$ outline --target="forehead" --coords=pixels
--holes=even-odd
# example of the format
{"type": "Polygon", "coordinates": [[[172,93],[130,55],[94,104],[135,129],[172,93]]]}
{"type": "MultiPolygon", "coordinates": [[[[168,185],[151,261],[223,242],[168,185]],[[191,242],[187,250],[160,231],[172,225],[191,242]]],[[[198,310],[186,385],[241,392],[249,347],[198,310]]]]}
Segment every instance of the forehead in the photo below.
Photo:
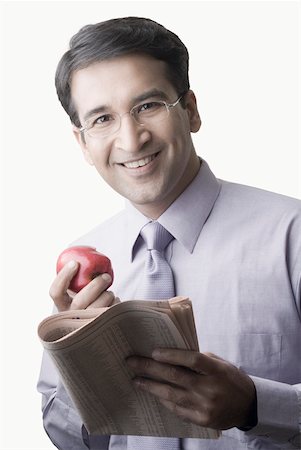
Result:
{"type": "Polygon", "coordinates": [[[163,61],[157,60],[147,55],[126,55],[95,63],[74,73],[71,80],[71,94],[72,100],[80,116],[85,114],[87,110],[104,105],[110,107],[119,108],[131,103],[136,98],[144,93],[144,92],[157,89],[165,93],[167,97],[172,97],[176,94],[175,90],[167,76],[167,64],[163,61]]]}

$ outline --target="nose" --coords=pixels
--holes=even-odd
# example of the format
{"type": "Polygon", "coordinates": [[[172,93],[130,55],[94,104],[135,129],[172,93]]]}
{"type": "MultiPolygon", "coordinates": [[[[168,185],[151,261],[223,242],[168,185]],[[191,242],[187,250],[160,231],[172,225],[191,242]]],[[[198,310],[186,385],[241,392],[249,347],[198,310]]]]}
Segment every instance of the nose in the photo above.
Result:
{"type": "Polygon", "coordinates": [[[118,148],[123,150],[127,152],[134,153],[140,150],[151,138],[151,134],[149,130],[144,126],[137,123],[131,115],[128,113],[121,116],[120,121],[121,119],[120,127],[116,135],[115,144],[118,148]]]}

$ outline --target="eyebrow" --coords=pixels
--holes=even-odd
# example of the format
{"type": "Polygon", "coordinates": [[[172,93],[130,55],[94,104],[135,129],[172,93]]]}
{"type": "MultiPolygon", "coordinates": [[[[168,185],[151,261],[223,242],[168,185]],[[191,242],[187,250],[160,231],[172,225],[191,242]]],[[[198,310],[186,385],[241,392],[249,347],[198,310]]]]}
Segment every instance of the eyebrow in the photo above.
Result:
{"type": "MultiPolygon", "coordinates": [[[[159,98],[162,100],[167,100],[168,98],[167,94],[163,91],[155,88],[145,92],[133,98],[132,101],[134,105],[138,103],[146,100],[150,98],[159,98]]],[[[90,110],[85,114],[83,118],[85,123],[89,118],[90,118],[96,114],[102,113],[103,112],[108,111],[109,107],[106,105],[100,105],[90,110]]]]}
{"type": "Polygon", "coordinates": [[[152,89],[133,98],[133,102],[135,103],[143,101],[148,99],[149,98],[155,98],[153,97],[159,98],[165,100],[169,99],[168,98],[167,94],[163,91],[155,88],[156,89],[152,89]]]}

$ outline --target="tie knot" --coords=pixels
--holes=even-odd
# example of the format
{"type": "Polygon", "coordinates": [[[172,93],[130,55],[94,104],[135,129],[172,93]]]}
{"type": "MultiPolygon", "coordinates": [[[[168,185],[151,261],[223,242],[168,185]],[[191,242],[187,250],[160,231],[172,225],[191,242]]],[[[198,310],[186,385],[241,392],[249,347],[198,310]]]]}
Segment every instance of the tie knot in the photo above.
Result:
{"type": "Polygon", "coordinates": [[[154,221],[149,223],[142,228],[140,234],[144,240],[147,246],[147,250],[156,250],[162,252],[167,246],[174,238],[159,222],[154,221]]]}

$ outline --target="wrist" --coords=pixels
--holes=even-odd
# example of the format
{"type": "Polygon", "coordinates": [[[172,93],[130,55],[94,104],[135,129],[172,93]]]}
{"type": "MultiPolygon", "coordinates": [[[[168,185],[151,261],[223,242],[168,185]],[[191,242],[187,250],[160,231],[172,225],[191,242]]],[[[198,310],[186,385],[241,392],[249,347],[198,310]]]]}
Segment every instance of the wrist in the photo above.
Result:
{"type": "Polygon", "coordinates": [[[252,383],[253,387],[253,395],[249,405],[245,420],[242,426],[237,427],[239,430],[244,431],[249,431],[256,426],[258,422],[257,407],[257,398],[256,389],[254,384],[252,380],[250,379],[252,383]]]}

